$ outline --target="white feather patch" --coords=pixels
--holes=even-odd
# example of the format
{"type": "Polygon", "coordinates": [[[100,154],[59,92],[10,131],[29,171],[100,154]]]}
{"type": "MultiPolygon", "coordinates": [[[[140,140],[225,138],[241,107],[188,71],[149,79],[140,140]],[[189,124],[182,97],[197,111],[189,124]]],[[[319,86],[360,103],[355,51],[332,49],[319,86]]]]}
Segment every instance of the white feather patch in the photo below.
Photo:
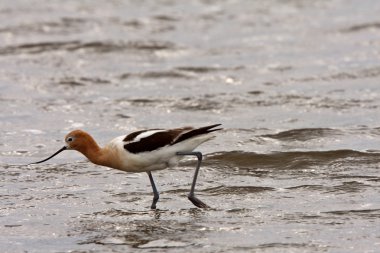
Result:
{"type": "Polygon", "coordinates": [[[144,132],[136,136],[131,142],[137,142],[144,138],[148,137],[154,134],[159,132],[163,132],[167,130],[150,130],[145,132],[144,132]]]}

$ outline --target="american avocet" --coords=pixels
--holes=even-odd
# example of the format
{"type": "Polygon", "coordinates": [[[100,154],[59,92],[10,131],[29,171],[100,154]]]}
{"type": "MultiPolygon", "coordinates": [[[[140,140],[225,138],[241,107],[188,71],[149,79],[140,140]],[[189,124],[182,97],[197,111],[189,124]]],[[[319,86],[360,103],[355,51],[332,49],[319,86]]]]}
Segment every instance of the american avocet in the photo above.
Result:
{"type": "Polygon", "coordinates": [[[202,159],[202,153],[193,151],[197,147],[201,144],[213,138],[215,136],[209,133],[222,129],[216,127],[222,124],[216,124],[199,128],[186,127],[171,129],[155,129],[143,130],[131,133],[125,136],[120,136],[114,139],[102,148],[96,142],[89,134],[81,130],[75,130],[66,135],[65,139],[66,145],[49,157],[45,159],[31,164],[36,164],[44,162],[50,159],[65,150],[76,150],[80,152],[92,162],[96,164],[128,172],[147,172],[153,191],[154,196],[151,208],[155,210],[159,195],[151,172],[155,170],[161,170],[166,168],[175,166],[183,156],[189,155],[194,156],[198,159],[188,199],[196,206],[202,208],[207,208],[208,206],[196,197],[194,193],[197,178],[202,159]]]}

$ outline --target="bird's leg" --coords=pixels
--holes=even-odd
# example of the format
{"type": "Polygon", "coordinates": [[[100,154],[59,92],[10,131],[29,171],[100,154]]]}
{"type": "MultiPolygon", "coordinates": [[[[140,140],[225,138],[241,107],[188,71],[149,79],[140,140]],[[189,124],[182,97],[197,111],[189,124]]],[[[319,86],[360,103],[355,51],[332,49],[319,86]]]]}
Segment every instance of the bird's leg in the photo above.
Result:
{"type": "Polygon", "coordinates": [[[209,208],[209,206],[200,200],[196,197],[194,192],[198,174],[202,160],[202,153],[200,152],[178,152],[175,154],[180,155],[191,155],[196,156],[198,160],[192,183],[190,192],[188,195],[188,199],[196,206],[200,208],[209,208]]]}
{"type": "Polygon", "coordinates": [[[154,195],[151,207],[151,209],[156,209],[156,204],[159,199],[159,194],[155,185],[155,183],[153,179],[152,175],[150,171],[147,172],[147,173],[149,177],[153,192],[154,195]]]}

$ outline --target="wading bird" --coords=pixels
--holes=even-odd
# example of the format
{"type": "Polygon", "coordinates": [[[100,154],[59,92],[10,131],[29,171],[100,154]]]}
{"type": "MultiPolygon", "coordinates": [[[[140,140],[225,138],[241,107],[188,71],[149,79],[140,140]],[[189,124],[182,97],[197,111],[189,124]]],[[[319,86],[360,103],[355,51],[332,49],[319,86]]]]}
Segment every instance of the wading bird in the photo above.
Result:
{"type": "Polygon", "coordinates": [[[180,159],[184,156],[189,155],[194,156],[198,159],[188,199],[196,206],[200,208],[207,208],[208,206],[196,197],[194,192],[198,174],[202,160],[202,152],[192,151],[201,144],[215,137],[212,132],[222,129],[217,127],[222,124],[216,124],[199,128],[187,127],[168,129],[155,129],[143,130],[131,133],[125,136],[120,136],[112,140],[102,148],[101,148],[89,134],[81,130],[75,130],[66,135],[65,139],[66,145],[49,157],[45,159],[31,164],[36,164],[44,162],[50,159],[65,150],[77,150],[89,159],[93,163],[99,165],[109,167],[127,172],[145,172],[148,174],[154,195],[151,208],[155,210],[159,195],[151,171],[160,170],[177,165],[180,159]]]}

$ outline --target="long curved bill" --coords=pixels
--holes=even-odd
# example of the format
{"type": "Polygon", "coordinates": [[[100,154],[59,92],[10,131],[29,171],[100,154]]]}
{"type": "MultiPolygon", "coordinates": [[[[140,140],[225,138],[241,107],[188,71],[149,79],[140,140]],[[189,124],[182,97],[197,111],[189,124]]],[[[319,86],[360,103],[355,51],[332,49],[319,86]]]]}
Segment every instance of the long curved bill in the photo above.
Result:
{"type": "Polygon", "coordinates": [[[43,160],[36,162],[31,163],[28,165],[33,164],[38,164],[46,161],[52,158],[63,151],[67,149],[67,147],[65,146],[63,147],[59,150],[49,157],[43,160]]]}

